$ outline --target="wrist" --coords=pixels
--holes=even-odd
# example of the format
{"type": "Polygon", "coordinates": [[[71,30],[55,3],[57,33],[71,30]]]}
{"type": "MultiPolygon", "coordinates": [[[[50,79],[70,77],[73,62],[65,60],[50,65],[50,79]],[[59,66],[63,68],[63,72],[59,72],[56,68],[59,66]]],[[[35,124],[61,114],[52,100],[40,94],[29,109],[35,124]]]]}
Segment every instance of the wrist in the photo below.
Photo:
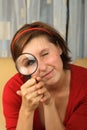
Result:
{"type": "Polygon", "coordinates": [[[55,103],[53,99],[50,99],[49,103],[44,103],[44,105],[43,103],[44,107],[48,107],[55,106],[55,103]]]}
{"type": "Polygon", "coordinates": [[[20,111],[20,113],[24,113],[23,114],[28,116],[33,115],[34,115],[34,110],[30,110],[29,108],[24,108],[26,107],[21,106],[20,111]]]}

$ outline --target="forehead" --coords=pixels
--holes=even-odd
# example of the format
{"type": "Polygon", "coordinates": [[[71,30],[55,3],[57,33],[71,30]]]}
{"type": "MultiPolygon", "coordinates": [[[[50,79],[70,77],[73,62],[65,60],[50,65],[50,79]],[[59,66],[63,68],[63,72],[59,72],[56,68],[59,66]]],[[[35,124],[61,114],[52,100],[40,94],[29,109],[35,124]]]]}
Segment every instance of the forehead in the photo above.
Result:
{"type": "Polygon", "coordinates": [[[29,42],[25,47],[24,46],[23,53],[30,52],[28,53],[33,53],[31,52],[35,51],[33,52],[38,51],[38,52],[44,49],[47,49],[48,47],[48,49],[56,47],[56,46],[47,39],[47,37],[41,36],[36,38],[35,38],[30,41],[29,42]]]}

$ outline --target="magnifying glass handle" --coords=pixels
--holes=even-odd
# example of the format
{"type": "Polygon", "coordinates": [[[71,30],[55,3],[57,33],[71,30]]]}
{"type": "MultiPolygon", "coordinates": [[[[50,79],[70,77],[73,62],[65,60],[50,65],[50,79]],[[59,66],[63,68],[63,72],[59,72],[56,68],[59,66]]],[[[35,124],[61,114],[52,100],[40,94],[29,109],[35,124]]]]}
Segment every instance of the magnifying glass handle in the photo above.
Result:
{"type": "Polygon", "coordinates": [[[26,75],[27,80],[31,78],[31,75],[26,75]]]}
{"type": "MultiPolygon", "coordinates": [[[[31,75],[26,75],[26,79],[29,80],[31,77],[31,75]]],[[[38,82],[37,78],[36,80],[35,78],[36,82],[37,84],[38,82]]]]}

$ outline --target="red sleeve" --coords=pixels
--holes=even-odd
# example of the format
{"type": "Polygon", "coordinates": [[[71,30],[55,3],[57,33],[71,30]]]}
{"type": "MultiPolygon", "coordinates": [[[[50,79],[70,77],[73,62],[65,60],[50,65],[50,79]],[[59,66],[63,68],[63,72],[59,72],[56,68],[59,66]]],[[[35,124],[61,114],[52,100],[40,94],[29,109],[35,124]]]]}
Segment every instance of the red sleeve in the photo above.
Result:
{"type": "MultiPolygon", "coordinates": [[[[3,95],[3,110],[6,122],[6,130],[16,130],[17,123],[18,119],[19,112],[21,104],[21,97],[16,94],[16,91],[20,89],[21,86],[26,80],[22,78],[17,75],[14,77],[10,79],[12,80],[9,80],[6,84],[4,88],[3,95]]],[[[34,122],[33,129],[36,130],[45,130],[45,129],[42,125],[39,118],[38,112],[36,109],[34,117],[34,122]]]]}
{"type": "Polygon", "coordinates": [[[86,69],[79,67],[73,66],[72,70],[71,71],[71,80],[70,93],[69,100],[68,104],[67,109],[65,120],[64,124],[65,123],[66,130],[87,130],[87,69],[86,69]]]}
{"type": "Polygon", "coordinates": [[[20,90],[20,87],[22,83],[23,82],[19,82],[22,80],[19,80],[16,78],[17,79],[13,78],[7,82],[4,88],[3,93],[3,112],[5,117],[6,123],[6,129],[9,130],[15,130],[16,128],[18,117],[18,115],[21,103],[21,97],[16,94],[16,92],[19,88],[20,90]]]}

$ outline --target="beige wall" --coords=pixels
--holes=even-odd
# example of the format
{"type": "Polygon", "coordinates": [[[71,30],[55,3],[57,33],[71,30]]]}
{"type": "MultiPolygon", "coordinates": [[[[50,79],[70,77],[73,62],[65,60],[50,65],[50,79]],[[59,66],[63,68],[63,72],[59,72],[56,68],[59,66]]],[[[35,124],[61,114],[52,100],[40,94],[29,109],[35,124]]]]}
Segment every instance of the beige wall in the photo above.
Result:
{"type": "Polygon", "coordinates": [[[2,103],[2,96],[3,88],[5,84],[10,77],[16,73],[16,71],[14,63],[11,58],[0,58],[0,130],[5,130],[5,122],[3,114],[2,103]]]}

